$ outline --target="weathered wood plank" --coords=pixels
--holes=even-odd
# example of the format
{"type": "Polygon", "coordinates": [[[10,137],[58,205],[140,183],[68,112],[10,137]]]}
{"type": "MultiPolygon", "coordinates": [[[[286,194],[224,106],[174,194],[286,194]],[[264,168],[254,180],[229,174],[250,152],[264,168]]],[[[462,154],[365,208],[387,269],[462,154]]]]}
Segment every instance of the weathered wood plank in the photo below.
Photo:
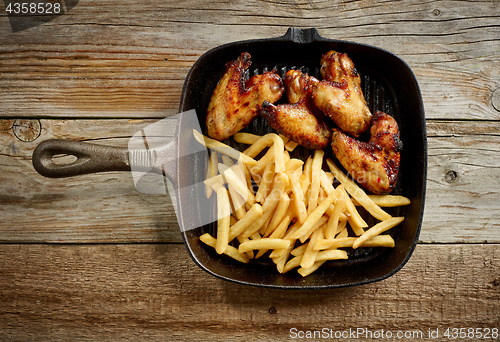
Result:
{"type": "Polygon", "coordinates": [[[323,36],[379,46],[401,56],[413,69],[421,86],[428,118],[500,119],[500,112],[492,106],[492,94],[500,85],[498,69],[500,28],[497,24],[500,10],[498,1],[441,1],[425,2],[415,1],[375,3],[371,0],[326,2],[273,2],[262,0],[229,3],[188,1],[165,1],[160,4],[129,1],[102,1],[98,2],[82,1],[69,13],[45,24],[13,34],[6,18],[0,22],[0,82],[2,117],[162,117],[176,113],[184,79],[190,67],[201,54],[218,45],[244,39],[275,37],[284,34],[288,26],[317,27],[323,36]]]}
{"type": "MultiPolygon", "coordinates": [[[[174,244],[140,244],[136,245],[0,245],[0,340],[21,341],[32,339],[39,341],[71,340],[76,341],[88,340],[89,336],[96,340],[187,341],[279,341],[292,340],[290,330],[294,328],[300,331],[330,329],[334,332],[362,328],[374,331],[413,331],[428,334],[429,329],[439,329],[441,337],[447,327],[485,328],[498,328],[500,323],[498,308],[500,301],[500,249],[498,244],[442,245],[419,245],[407,265],[392,277],[377,283],[346,289],[311,291],[272,290],[239,285],[214,278],[197,267],[188,256],[183,246],[174,244]]],[[[415,341],[420,338],[408,338],[400,340],[415,341]]],[[[380,339],[361,338],[366,341],[380,339]]]]}
{"type": "MultiPolygon", "coordinates": [[[[169,196],[139,194],[136,190],[130,174],[116,172],[82,176],[65,179],[47,179],[37,174],[31,164],[31,155],[34,148],[39,142],[49,138],[61,138],[79,140],[89,139],[98,143],[125,146],[131,136],[156,120],[140,120],[114,119],[110,120],[41,120],[41,135],[34,141],[23,142],[15,135],[30,136],[30,131],[22,133],[15,128],[23,122],[11,120],[0,120],[0,216],[0,240],[12,242],[124,242],[181,241],[175,216],[169,196]]],[[[420,237],[423,242],[500,242],[500,212],[499,187],[500,173],[498,135],[500,128],[499,122],[439,121],[427,121],[429,151],[428,184],[424,221],[420,237]]]]}

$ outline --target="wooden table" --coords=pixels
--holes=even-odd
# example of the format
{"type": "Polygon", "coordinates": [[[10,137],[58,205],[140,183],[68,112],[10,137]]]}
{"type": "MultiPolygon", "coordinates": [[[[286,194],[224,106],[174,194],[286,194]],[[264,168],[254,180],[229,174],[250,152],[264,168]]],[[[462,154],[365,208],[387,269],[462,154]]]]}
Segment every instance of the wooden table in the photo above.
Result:
{"type": "Polygon", "coordinates": [[[307,340],[308,334],[320,331],[324,340],[354,340],[353,331],[360,340],[384,340],[391,332],[393,339],[414,340],[450,334],[460,340],[481,340],[479,333],[498,341],[500,290],[500,25],[500,3],[496,1],[298,1],[231,1],[227,2],[177,1],[79,1],[74,7],[66,0],[66,13],[44,23],[13,32],[2,3],[0,23],[0,341],[115,341],[246,341],[307,340]],[[216,46],[238,40],[282,36],[288,27],[316,27],[322,36],[364,43],[387,49],[404,59],[416,74],[424,100],[428,138],[428,173],[426,207],[420,240],[413,256],[402,270],[386,280],[354,288],[308,291],[271,290],[229,283],[210,276],[193,263],[183,245],[169,196],[147,196],[136,191],[130,174],[117,172],[53,180],[37,175],[30,162],[34,146],[49,138],[84,140],[125,147],[129,138],[143,127],[177,112],[183,81],[189,69],[201,54],[216,46]]]}

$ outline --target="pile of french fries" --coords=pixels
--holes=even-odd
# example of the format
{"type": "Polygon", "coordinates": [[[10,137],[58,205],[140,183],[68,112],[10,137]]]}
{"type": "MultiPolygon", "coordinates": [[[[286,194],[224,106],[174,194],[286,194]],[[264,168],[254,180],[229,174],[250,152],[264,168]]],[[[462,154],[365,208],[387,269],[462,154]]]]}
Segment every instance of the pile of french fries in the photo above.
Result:
{"type": "Polygon", "coordinates": [[[236,133],[233,137],[236,142],[249,145],[247,149],[241,152],[225,144],[207,137],[194,130],[194,137],[211,151],[205,184],[207,198],[215,194],[217,203],[217,232],[215,237],[206,232],[199,239],[217,251],[243,263],[249,263],[251,259],[260,258],[267,252],[281,274],[296,268],[299,274],[305,277],[315,271],[328,260],[347,259],[349,254],[343,248],[374,247],[394,247],[395,243],[391,235],[381,234],[403,222],[404,217],[393,217],[381,208],[407,205],[411,202],[403,196],[385,195],[368,195],[353,181],[346,176],[329,158],[325,161],[330,171],[323,170],[324,152],[316,149],[306,161],[289,157],[297,144],[283,136],[272,133],[262,136],[246,133],[236,133]],[[355,206],[362,206],[379,222],[370,228],[355,206]],[[335,179],[341,184],[334,188],[335,179]]]}

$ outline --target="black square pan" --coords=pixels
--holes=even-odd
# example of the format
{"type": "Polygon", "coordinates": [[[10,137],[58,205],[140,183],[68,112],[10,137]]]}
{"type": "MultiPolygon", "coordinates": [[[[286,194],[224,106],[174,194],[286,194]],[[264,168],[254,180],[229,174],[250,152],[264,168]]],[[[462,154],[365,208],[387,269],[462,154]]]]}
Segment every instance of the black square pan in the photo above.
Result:
{"type": "MultiPolygon", "coordinates": [[[[393,54],[379,48],[362,44],[338,40],[327,39],[320,36],[316,29],[289,28],[285,35],[277,38],[240,41],[219,46],[205,53],[195,62],[186,78],[181,97],[179,112],[196,109],[203,133],[206,134],[205,117],[209,100],[215,87],[225,70],[225,63],[236,58],[244,51],[252,55],[252,65],[249,70],[249,76],[276,68],[283,77],[288,69],[298,69],[320,78],[319,67],[320,56],[331,49],[349,54],[361,76],[363,90],[371,111],[381,110],[393,116],[399,124],[403,146],[398,182],[392,193],[407,196],[411,201],[410,206],[399,208],[387,208],[390,215],[405,216],[404,222],[390,232],[396,243],[395,248],[360,248],[350,254],[349,260],[327,262],[316,272],[304,278],[294,270],[282,275],[277,272],[274,264],[261,261],[248,264],[242,264],[217,253],[199,241],[199,236],[206,232],[214,233],[214,224],[182,232],[188,252],[196,264],[214,276],[239,283],[267,287],[293,289],[312,289],[354,286],[382,280],[396,273],[408,261],[416,246],[422,221],[425,195],[427,160],[427,146],[423,102],[415,76],[405,62],[393,54]]],[[[261,135],[272,131],[260,117],[244,130],[261,135]]],[[[239,147],[229,138],[227,143],[239,147]]],[[[327,156],[333,158],[331,151],[325,151],[327,156]]],[[[205,174],[205,170],[195,170],[199,174],[205,174]]],[[[366,215],[367,223],[373,222],[366,215]]],[[[203,163],[192,162],[199,166],[203,163]]]]}

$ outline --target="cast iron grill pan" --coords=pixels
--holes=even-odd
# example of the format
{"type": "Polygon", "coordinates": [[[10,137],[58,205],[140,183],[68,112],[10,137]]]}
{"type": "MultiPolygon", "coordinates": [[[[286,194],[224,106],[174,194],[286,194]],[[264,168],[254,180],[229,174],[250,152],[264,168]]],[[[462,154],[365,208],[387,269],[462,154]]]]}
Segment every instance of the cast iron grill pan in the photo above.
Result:
{"type": "MultiPolygon", "coordinates": [[[[249,52],[252,57],[252,64],[248,71],[248,77],[275,69],[282,78],[289,69],[298,69],[321,80],[320,67],[320,56],[330,50],[348,53],[361,76],[363,92],[372,113],[380,110],[394,117],[400,128],[403,147],[398,183],[392,193],[403,195],[411,199],[412,204],[406,207],[385,209],[393,216],[405,216],[405,221],[390,232],[396,242],[396,248],[370,248],[348,249],[349,260],[328,261],[316,272],[304,278],[294,270],[282,275],[278,273],[274,264],[264,256],[244,265],[223,255],[219,255],[210,247],[204,245],[197,238],[206,231],[216,237],[216,223],[183,233],[186,246],[192,258],[201,268],[218,277],[244,284],[283,288],[326,288],[358,285],[383,279],[397,272],[408,260],[417,242],[422,218],[425,193],[426,150],[425,122],[421,96],[415,78],[407,65],[397,57],[386,51],[370,46],[323,38],[313,29],[297,29],[291,28],[283,37],[239,42],[224,45],[209,51],[197,61],[186,78],[181,99],[180,111],[196,109],[203,133],[207,134],[205,123],[206,112],[212,92],[225,70],[225,63],[238,57],[243,52],[249,52]]],[[[242,131],[262,135],[273,131],[264,119],[259,117],[242,131]]],[[[299,146],[291,156],[305,160],[312,152],[299,146]]],[[[358,206],[362,215],[370,226],[377,222],[366,212],[358,206]]],[[[246,147],[229,138],[224,142],[242,151],[246,147]]],[[[330,148],[326,148],[324,157],[337,161],[330,148]]],[[[285,95],[278,103],[287,100],[285,95]]]]}

